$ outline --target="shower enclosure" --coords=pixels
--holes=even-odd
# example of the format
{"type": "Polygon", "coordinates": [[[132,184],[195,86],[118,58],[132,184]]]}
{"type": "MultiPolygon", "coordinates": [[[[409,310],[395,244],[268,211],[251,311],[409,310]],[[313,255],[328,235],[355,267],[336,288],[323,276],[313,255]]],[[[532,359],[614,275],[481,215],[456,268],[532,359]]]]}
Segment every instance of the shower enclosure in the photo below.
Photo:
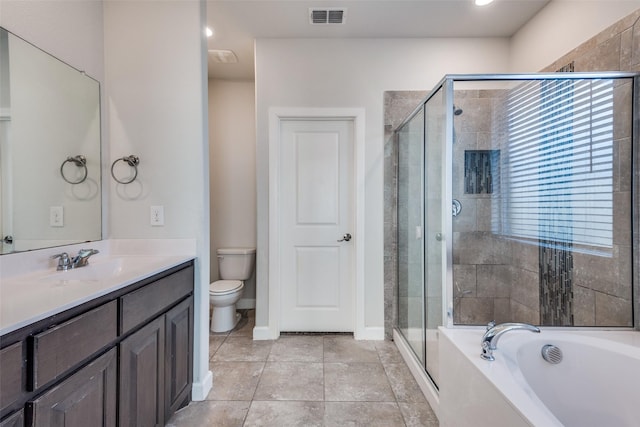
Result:
{"type": "Polygon", "coordinates": [[[552,326],[634,327],[633,284],[638,282],[638,215],[631,207],[638,206],[638,99],[638,75],[630,73],[559,73],[523,75],[447,75],[395,131],[397,159],[397,330],[437,388],[438,378],[438,326],[452,327],[510,321],[552,326]]]}

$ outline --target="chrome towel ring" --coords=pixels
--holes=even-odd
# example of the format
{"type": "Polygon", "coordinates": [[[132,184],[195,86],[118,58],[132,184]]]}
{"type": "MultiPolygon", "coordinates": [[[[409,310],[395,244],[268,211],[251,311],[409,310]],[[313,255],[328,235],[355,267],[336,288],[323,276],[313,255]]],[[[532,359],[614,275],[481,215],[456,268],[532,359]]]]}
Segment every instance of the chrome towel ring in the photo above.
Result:
{"type": "Polygon", "coordinates": [[[133,155],[129,155],[121,158],[116,159],[111,166],[111,175],[115,181],[121,184],[129,184],[133,182],[137,177],[138,171],[137,166],[140,161],[138,156],[133,155]],[[117,178],[114,173],[114,167],[120,160],[126,163],[135,170],[132,178],[128,180],[122,180],[117,178]]]}
{"type": "Polygon", "coordinates": [[[81,155],[74,156],[70,156],[61,164],[60,171],[61,175],[66,182],[73,185],[82,183],[86,180],[88,173],[85,156],[81,155]],[[84,172],[82,177],[79,180],[75,181],[70,180],[66,177],[64,172],[64,168],[67,163],[74,163],[78,167],[82,167],[84,172]]]}

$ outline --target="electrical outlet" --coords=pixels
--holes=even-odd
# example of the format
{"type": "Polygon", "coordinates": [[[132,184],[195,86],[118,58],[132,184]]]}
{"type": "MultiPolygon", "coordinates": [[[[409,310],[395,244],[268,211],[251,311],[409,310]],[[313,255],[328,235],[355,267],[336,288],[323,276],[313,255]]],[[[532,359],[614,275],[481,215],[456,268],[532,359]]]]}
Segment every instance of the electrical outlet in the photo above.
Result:
{"type": "Polygon", "coordinates": [[[151,206],[150,209],[150,225],[155,226],[163,226],[164,224],[164,210],[163,206],[151,206]]]}
{"type": "Polygon", "coordinates": [[[63,227],[64,225],[64,214],[63,207],[61,206],[51,206],[50,209],[50,226],[53,227],[63,227]]]}

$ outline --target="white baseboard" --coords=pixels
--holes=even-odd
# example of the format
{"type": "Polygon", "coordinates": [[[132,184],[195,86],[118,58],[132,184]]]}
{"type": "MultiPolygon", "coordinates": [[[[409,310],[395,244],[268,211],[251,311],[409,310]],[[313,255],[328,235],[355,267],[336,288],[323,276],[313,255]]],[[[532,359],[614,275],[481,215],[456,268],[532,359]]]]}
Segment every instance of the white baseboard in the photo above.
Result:
{"type": "Polygon", "coordinates": [[[418,362],[414,356],[411,349],[407,345],[403,338],[394,330],[393,332],[394,342],[415,379],[429,404],[438,418],[440,418],[439,414],[440,410],[439,401],[439,395],[437,390],[427,375],[423,368],[418,362]]]}
{"type": "Polygon", "coordinates": [[[206,375],[202,380],[198,382],[194,382],[192,386],[192,401],[201,401],[205,400],[210,391],[212,387],[212,380],[213,376],[211,371],[207,371],[206,375]]]}
{"type": "Polygon", "coordinates": [[[239,309],[255,309],[256,305],[256,301],[255,299],[251,299],[241,298],[236,304],[236,308],[239,309]]]}
{"type": "Polygon", "coordinates": [[[356,330],[354,333],[354,338],[357,340],[384,340],[384,327],[366,327],[361,330],[356,330]]]}
{"type": "Polygon", "coordinates": [[[253,340],[274,340],[279,337],[279,333],[276,334],[274,330],[273,332],[268,326],[256,326],[253,330],[253,340]]]}

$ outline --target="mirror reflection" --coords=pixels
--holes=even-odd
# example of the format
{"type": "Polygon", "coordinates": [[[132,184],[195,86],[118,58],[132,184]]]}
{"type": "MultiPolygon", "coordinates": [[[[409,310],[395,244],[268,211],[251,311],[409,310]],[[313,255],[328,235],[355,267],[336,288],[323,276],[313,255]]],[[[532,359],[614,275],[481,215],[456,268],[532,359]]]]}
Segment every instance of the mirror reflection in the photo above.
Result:
{"type": "Polygon", "coordinates": [[[99,82],[0,27],[0,236],[2,240],[0,251],[3,254],[101,239],[100,107],[99,82]]]}

